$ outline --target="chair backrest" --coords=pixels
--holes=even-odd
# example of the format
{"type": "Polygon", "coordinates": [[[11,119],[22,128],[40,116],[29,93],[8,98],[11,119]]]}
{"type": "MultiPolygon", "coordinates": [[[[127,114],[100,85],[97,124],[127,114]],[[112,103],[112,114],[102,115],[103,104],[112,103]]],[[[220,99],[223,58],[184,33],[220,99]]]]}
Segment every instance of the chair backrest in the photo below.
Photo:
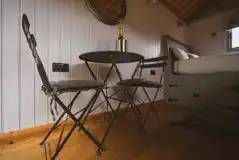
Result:
{"type": "Polygon", "coordinates": [[[37,66],[38,71],[43,84],[43,89],[45,93],[49,93],[53,91],[53,89],[50,83],[44,67],[40,58],[37,52],[36,47],[37,45],[36,40],[34,35],[30,33],[30,24],[26,14],[23,14],[22,19],[22,25],[23,31],[25,35],[30,48],[32,52],[32,56],[34,57],[35,62],[37,66]]]}
{"type": "Polygon", "coordinates": [[[160,78],[160,83],[162,83],[163,74],[164,70],[165,65],[166,66],[168,58],[167,56],[162,56],[160,57],[145,59],[142,61],[139,67],[141,70],[140,69],[140,74],[139,76],[141,79],[142,75],[143,69],[161,68],[162,68],[162,70],[160,78]]]}
{"type": "Polygon", "coordinates": [[[158,68],[166,66],[167,61],[166,63],[167,59],[168,61],[168,56],[163,56],[159,57],[146,59],[143,60],[141,65],[140,68],[158,68]],[[148,64],[149,63],[151,64],[148,64]]]}

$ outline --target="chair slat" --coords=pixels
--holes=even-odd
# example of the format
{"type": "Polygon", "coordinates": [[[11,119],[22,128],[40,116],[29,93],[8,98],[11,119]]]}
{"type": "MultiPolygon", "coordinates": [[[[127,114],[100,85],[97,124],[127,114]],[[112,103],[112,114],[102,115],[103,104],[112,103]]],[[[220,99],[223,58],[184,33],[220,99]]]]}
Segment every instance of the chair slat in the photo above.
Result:
{"type": "Polygon", "coordinates": [[[159,63],[149,64],[144,64],[139,67],[141,68],[158,68],[166,66],[166,64],[164,61],[163,63],[159,63]]]}
{"type": "Polygon", "coordinates": [[[163,56],[154,58],[144,59],[143,62],[153,62],[160,61],[167,60],[168,57],[166,56],[163,56]]]}

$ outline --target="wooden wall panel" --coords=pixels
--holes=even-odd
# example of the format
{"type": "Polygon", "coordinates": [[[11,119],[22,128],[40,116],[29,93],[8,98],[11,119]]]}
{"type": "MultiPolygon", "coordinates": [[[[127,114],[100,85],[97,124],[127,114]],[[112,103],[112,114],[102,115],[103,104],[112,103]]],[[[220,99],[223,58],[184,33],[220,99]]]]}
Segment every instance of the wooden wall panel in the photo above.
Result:
{"type": "MultiPolygon", "coordinates": [[[[51,65],[49,64],[50,48],[49,50],[50,43],[49,42],[50,38],[49,33],[50,35],[49,26],[50,19],[49,17],[49,13],[50,7],[49,9],[50,0],[36,0],[35,19],[36,27],[35,25],[35,30],[36,38],[38,43],[38,47],[37,47],[39,55],[43,63],[48,74],[48,76],[51,69],[51,65]]],[[[38,73],[36,69],[35,71],[35,121],[35,125],[47,124],[45,123],[49,122],[49,107],[48,99],[45,94],[41,91],[42,82],[41,81],[38,73]]]]}
{"type": "MultiPolygon", "coordinates": [[[[89,15],[85,7],[85,1],[74,0],[71,2],[72,6],[72,13],[73,13],[71,18],[72,22],[72,44],[71,48],[72,53],[71,57],[72,71],[72,79],[81,79],[88,80],[89,78],[89,74],[88,70],[83,66],[85,66],[84,62],[79,60],[79,55],[85,52],[90,51],[89,48],[90,48],[89,43],[90,43],[89,38],[89,15]]],[[[83,92],[76,101],[76,105],[74,105],[73,110],[74,112],[84,107],[88,102],[91,95],[91,91],[86,91],[88,92],[83,92]]]]}
{"type": "Polygon", "coordinates": [[[3,91],[2,98],[3,121],[2,123],[3,127],[3,131],[6,132],[13,130],[18,130],[20,126],[20,117],[19,84],[19,67],[20,45],[19,41],[20,37],[20,23],[19,19],[20,13],[20,5],[19,0],[2,0],[2,39],[3,37],[2,44],[2,78],[3,76],[2,83],[2,93],[3,91]]]}
{"type": "MultiPolygon", "coordinates": [[[[25,36],[21,28],[20,34],[21,38],[20,39],[21,47],[20,66],[20,94],[21,99],[20,118],[20,129],[26,128],[30,127],[34,125],[34,115],[35,109],[34,102],[34,98],[28,98],[33,96],[34,95],[35,83],[35,72],[34,67],[35,69],[35,64],[25,36]]],[[[35,30],[35,1],[33,0],[21,0],[21,15],[24,13],[28,15],[28,17],[32,23],[31,24],[31,30],[34,34],[35,30]]]]}
{"type": "Polygon", "coordinates": [[[61,41],[60,37],[61,39],[61,0],[50,0],[49,19],[49,37],[50,35],[49,44],[49,66],[49,76],[51,80],[55,81],[59,80],[59,77],[60,73],[56,72],[52,72],[52,62],[59,62],[60,60],[60,55],[61,41]]]}
{"type": "MultiPolygon", "coordinates": [[[[86,52],[98,50],[115,50],[115,44],[118,34],[117,27],[107,26],[98,21],[89,11],[84,0],[0,0],[0,15],[1,19],[0,30],[0,102],[0,132],[7,132],[45,124],[52,121],[52,117],[49,111],[49,100],[41,90],[42,83],[36,68],[21,27],[21,19],[22,13],[27,13],[31,24],[31,31],[35,33],[36,39],[38,44],[37,49],[50,80],[85,79],[92,79],[83,61],[79,60],[79,55],[86,52]],[[70,73],[52,73],[52,62],[61,62],[70,64],[70,73]]],[[[161,32],[175,33],[184,33],[184,29],[179,29],[175,26],[177,18],[171,14],[166,9],[159,5],[158,8],[149,6],[145,7],[145,0],[130,0],[128,7],[128,14],[124,23],[125,33],[125,37],[129,42],[129,51],[134,51],[148,57],[153,57],[157,55],[161,32]],[[166,23],[171,27],[162,31],[161,27],[166,15],[166,23]],[[162,20],[155,21],[154,15],[164,15],[162,20]],[[142,21],[142,17],[147,23],[142,21]]],[[[89,91],[81,95],[77,100],[74,110],[84,107],[94,92],[89,91]]],[[[91,64],[94,71],[98,78],[103,79],[104,73],[107,69],[107,65],[91,64]]],[[[119,67],[122,69],[124,77],[130,77],[132,71],[135,64],[126,64],[119,67]]],[[[73,95],[68,94],[60,96],[66,104],[73,95]]],[[[112,74],[109,84],[113,84],[119,80],[112,74]]],[[[105,109],[99,108],[97,112],[105,111],[105,109]]],[[[183,39],[183,36],[175,38],[183,39]]],[[[114,106],[118,103],[113,102],[114,106]]],[[[150,78],[147,73],[146,77],[150,78]]]]}
{"type": "MultiPolygon", "coordinates": [[[[72,27],[72,19],[68,17],[72,17],[72,5],[71,1],[67,0],[62,0],[61,3],[61,28],[60,37],[61,41],[60,50],[60,62],[70,64],[71,62],[71,45],[72,41],[71,37],[72,27]]],[[[65,104],[69,104],[70,102],[70,97],[71,97],[70,93],[66,93],[62,95],[61,94],[61,98],[65,104]]],[[[69,73],[60,73],[60,79],[63,80],[67,80],[71,79],[71,72],[67,72],[69,73]]],[[[62,110],[59,111],[62,112],[62,110]]]]}
{"type": "MultiPolygon", "coordinates": [[[[49,73],[49,79],[53,81],[58,81],[60,77],[60,73],[58,72],[52,72],[52,63],[55,62],[57,63],[60,62],[61,50],[60,52],[61,46],[61,28],[62,4],[62,0],[50,0],[49,13],[49,37],[50,35],[49,42],[49,61],[48,65],[49,73]]],[[[51,113],[50,116],[50,121],[53,120],[52,117],[51,113]]]]}
{"type": "Polygon", "coordinates": [[[3,132],[2,121],[3,123],[2,118],[3,118],[2,113],[3,113],[2,110],[2,41],[3,43],[2,36],[2,24],[1,26],[2,22],[2,0],[0,0],[0,133],[3,132]]]}

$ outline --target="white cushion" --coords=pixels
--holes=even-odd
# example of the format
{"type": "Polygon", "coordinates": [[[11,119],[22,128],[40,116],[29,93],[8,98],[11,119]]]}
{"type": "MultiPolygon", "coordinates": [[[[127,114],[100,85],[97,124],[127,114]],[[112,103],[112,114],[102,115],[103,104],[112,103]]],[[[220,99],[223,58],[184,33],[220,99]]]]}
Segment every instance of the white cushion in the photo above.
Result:
{"type": "Polygon", "coordinates": [[[194,54],[188,53],[188,57],[191,58],[200,58],[198,55],[194,54]]]}
{"type": "Polygon", "coordinates": [[[210,56],[206,56],[198,58],[193,58],[185,60],[179,60],[175,61],[174,66],[174,71],[175,73],[184,74],[192,74],[190,75],[197,74],[211,74],[216,73],[235,72],[239,73],[239,67],[238,63],[239,59],[239,53],[237,54],[233,54],[229,53],[231,54],[218,55],[210,56]]]}
{"type": "Polygon", "coordinates": [[[179,48],[176,48],[172,47],[173,52],[176,58],[179,60],[189,59],[188,53],[183,50],[179,48]]]}

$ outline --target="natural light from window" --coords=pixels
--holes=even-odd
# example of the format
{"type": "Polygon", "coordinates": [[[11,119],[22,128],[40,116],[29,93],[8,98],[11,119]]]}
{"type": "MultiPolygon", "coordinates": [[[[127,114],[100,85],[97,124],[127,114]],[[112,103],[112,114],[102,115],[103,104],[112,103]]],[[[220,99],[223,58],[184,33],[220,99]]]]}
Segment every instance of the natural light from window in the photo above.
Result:
{"type": "Polygon", "coordinates": [[[232,37],[232,48],[236,48],[239,47],[239,27],[235,27],[237,28],[233,28],[231,31],[232,35],[231,33],[232,37]]]}

